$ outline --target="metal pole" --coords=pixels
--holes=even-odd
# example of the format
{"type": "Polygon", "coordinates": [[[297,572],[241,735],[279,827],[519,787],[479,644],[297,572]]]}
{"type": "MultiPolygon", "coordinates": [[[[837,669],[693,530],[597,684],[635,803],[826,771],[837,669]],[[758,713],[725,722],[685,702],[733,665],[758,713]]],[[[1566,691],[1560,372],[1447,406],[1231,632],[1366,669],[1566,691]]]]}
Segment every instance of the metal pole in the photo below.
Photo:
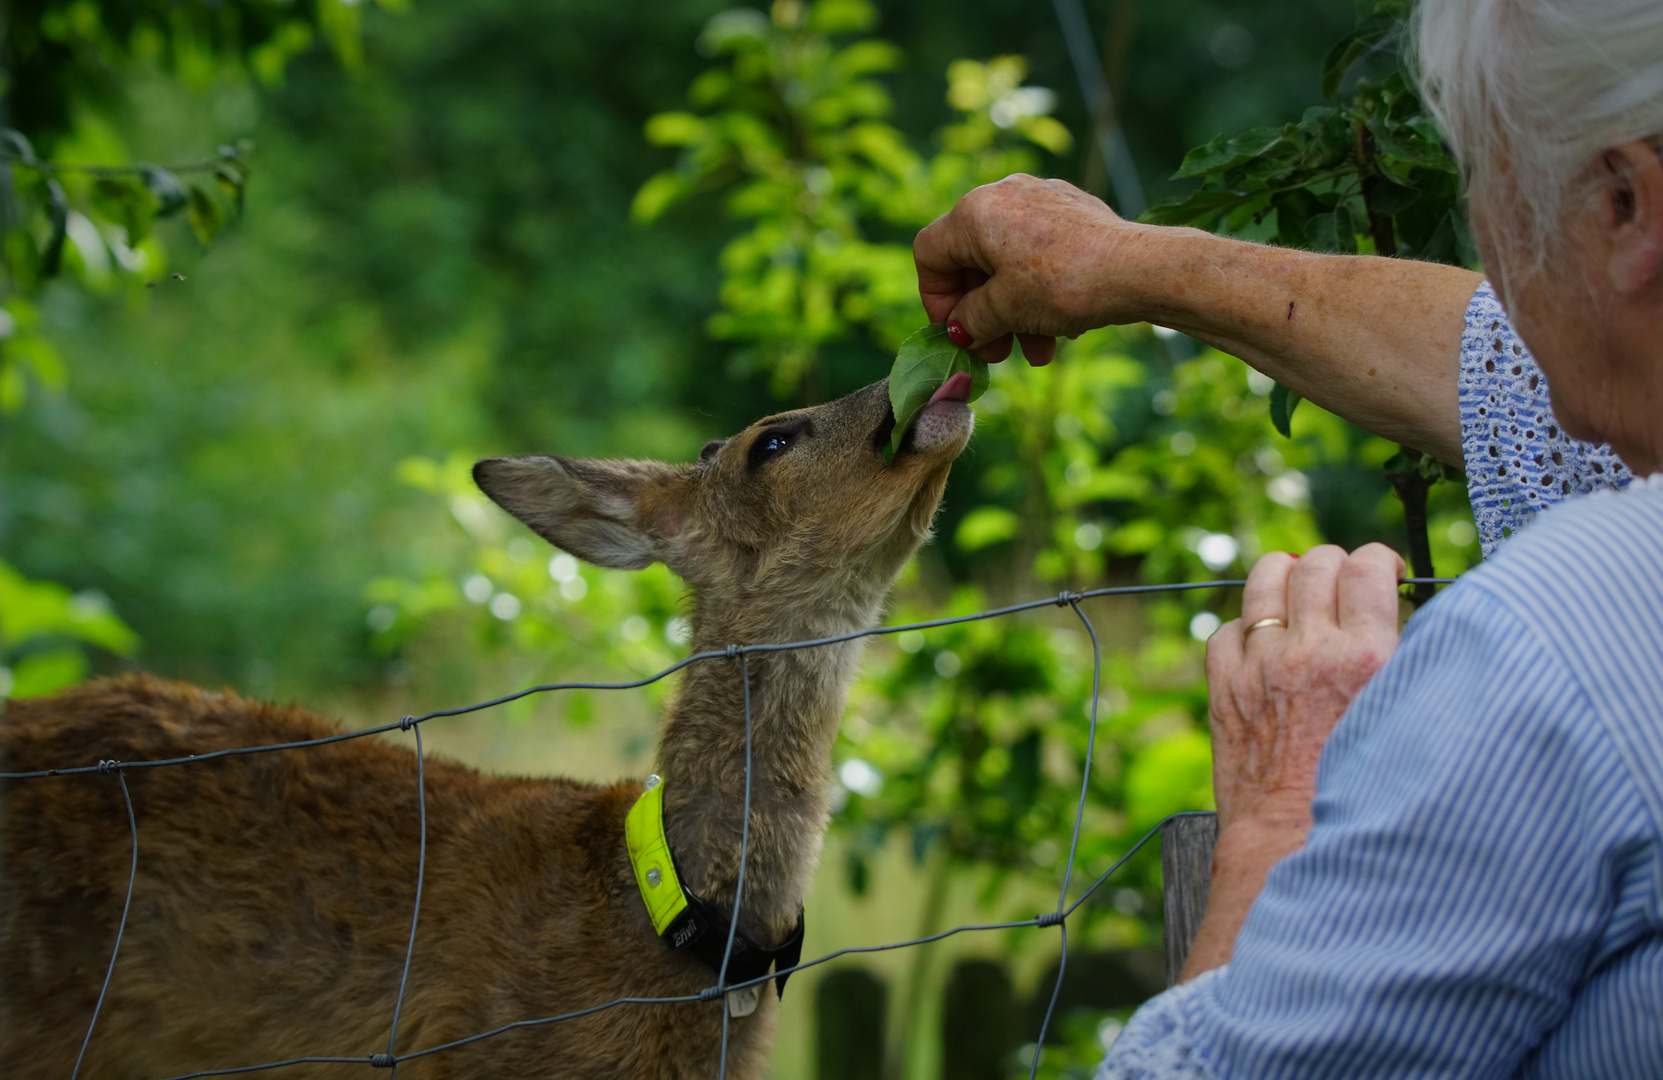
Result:
{"type": "Polygon", "coordinates": [[[1147,204],[1135,166],[1122,129],[1115,117],[1114,104],[1098,53],[1091,45],[1093,37],[1080,0],[1052,0],[1083,98],[1092,118],[1094,138],[1104,161],[1117,209],[1124,217],[1135,218],[1147,210],[1147,204]]]}

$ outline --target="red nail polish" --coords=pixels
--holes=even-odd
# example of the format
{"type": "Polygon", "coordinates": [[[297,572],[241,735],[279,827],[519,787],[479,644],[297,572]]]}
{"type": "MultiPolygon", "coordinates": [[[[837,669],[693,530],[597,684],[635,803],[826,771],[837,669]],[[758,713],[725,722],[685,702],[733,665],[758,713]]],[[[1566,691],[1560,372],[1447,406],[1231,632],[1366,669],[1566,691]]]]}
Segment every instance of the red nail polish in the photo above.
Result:
{"type": "Polygon", "coordinates": [[[948,323],[946,330],[947,336],[954,345],[960,348],[968,348],[972,343],[973,339],[958,321],[953,321],[948,323]]]}

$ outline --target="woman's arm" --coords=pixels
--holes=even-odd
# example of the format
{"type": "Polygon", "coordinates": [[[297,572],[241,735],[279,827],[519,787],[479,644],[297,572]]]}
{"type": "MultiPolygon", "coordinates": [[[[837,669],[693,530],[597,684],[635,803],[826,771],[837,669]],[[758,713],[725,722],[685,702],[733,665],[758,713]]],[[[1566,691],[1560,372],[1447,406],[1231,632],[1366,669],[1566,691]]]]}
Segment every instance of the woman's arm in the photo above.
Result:
{"type": "Polygon", "coordinates": [[[959,321],[987,360],[1009,355],[1011,333],[1019,334],[1030,361],[1048,362],[1057,336],[1071,336],[1099,326],[1147,321],[1182,331],[1245,361],[1323,407],[1385,437],[1411,445],[1459,467],[1462,461],[1456,382],[1465,310],[1482,276],[1459,268],[1404,260],[1307,253],[1232,240],[1197,230],[1141,225],[1118,218],[1104,203],[1064,182],[1017,175],[968,193],[950,213],[923,229],[914,245],[922,298],[931,321],[959,321]]]}
{"type": "Polygon", "coordinates": [[[1208,641],[1207,674],[1219,833],[1206,912],[1182,973],[1185,980],[1229,962],[1238,934],[1272,867],[1304,845],[1311,826],[1319,760],[1331,732],[1355,697],[1392,655],[1398,643],[1398,581],[1404,568],[1400,555],[1381,544],[1370,544],[1349,555],[1336,546],[1319,546],[1298,558],[1282,553],[1265,554],[1255,565],[1244,588],[1241,618],[1224,625],[1208,641]]]}
{"type": "MultiPolygon", "coordinates": [[[[1632,630],[1608,626],[1626,590],[1634,611],[1656,611],[1656,584],[1613,570],[1589,528],[1535,546],[1505,574],[1479,572],[1415,616],[1393,660],[1357,699],[1324,748],[1314,827],[1266,877],[1246,920],[1209,900],[1207,920],[1231,939],[1209,961],[1230,960],[1143,1005],[1110,1053],[1098,1080],[1221,1080],[1232,1077],[1299,1077],[1304,1080],[1490,1080],[1514,1076],[1529,1055],[1541,1076],[1659,1076],[1663,1031],[1636,1002],[1657,1002],[1663,983],[1663,942],[1656,936],[1660,860],[1654,782],[1643,788],[1624,753],[1640,730],[1655,742],[1655,699],[1641,689],[1657,669],[1656,648],[1634,648],[1632,630]],[[1592,684],[1611,706],[1603,716],[1582,686],[1592,684]],[[1597,569],[1562,568],[1580,558],[1597,569]]],[[[1652,520],[1611,513],[1599,524],[1630,549],[1629,529],[1656,527],[1652,520]]],[[[1252,773],[1253,757],[1236,754],[1232,784],[1252,773]]],[[[1641,559],[1655,556],[1656,544],[1640,543],[1641,559]]]]}

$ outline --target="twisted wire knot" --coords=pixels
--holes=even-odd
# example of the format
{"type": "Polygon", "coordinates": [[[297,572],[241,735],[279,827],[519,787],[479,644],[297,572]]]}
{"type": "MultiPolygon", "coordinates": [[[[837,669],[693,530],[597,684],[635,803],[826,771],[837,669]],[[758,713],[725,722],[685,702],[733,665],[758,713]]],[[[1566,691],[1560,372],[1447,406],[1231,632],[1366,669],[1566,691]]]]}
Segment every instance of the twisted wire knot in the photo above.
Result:
{"type": "Polygon", "coordinates": [[[1082,598],[1082,594],[1076,593],[1072,593],[1064,589],[1058,596],[1055,602],[1057,607],[1063,607],[1068,606],[1082,598]]]}
{"type": "Polygon", "coordinates": [[[1061,911],[1043,913],[1035,917],[1035,922],[1038,927],[1045,928],[1061,925],[1065,921],[1065,916],[1061,911]]]}
{"type": "Polygon", "coordinates": [[[408,731],[414,726],[416,722],[414,717],[410,715],[406,715],[401,718],[399,722],[399,728],[403,731],[408,731]]]}
{"type": "Polygon", "coordinates": [[[724,992],[722,988],[718,986],[712,986],[701,990],[698,996],[699,1000],[705,1002],[718,1000],[722,996],[724,992]]]}
{"type": "Polygon", "coordinates": [[[396,1064],[397,1059],[392,1054],[384,1053],[377,1053],[369,1056],[368,1062],[372,1067],[388,1069],[393,1068],[396,1064]]]}
{"type": "Polygon", "coordinates": [[[121,768],[122,763],[116,760],[100,760],[97,765],[97,769],[100,774],[106,774],[117,771],[121,768]]]}
{"type": "Polygon", "coordinates": [[[730,660],[734,659],[744,652],[744,647],[738,644],[729,644],[725,650],[726,658],[730,660]]]}

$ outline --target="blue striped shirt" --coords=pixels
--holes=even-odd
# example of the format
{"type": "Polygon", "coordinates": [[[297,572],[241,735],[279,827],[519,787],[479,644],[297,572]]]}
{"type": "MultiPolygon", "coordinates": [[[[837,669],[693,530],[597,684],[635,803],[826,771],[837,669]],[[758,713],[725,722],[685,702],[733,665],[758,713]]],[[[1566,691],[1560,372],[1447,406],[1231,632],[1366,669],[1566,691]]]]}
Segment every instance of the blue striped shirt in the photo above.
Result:
{"type": "Polygon", "coordinates": [[[1232,963],[1151,1000],[1133,1019],[1103,1064],[1099,1080],[1450,1078],[1663,1078],[1663,617],[1663,477],[1627,489],[1569,500],[1553,509],[1411,619],[1399,650],[1347,711],[1323,753],[1308,844],[1274,868],[1239,937],[1232,963]]]}

